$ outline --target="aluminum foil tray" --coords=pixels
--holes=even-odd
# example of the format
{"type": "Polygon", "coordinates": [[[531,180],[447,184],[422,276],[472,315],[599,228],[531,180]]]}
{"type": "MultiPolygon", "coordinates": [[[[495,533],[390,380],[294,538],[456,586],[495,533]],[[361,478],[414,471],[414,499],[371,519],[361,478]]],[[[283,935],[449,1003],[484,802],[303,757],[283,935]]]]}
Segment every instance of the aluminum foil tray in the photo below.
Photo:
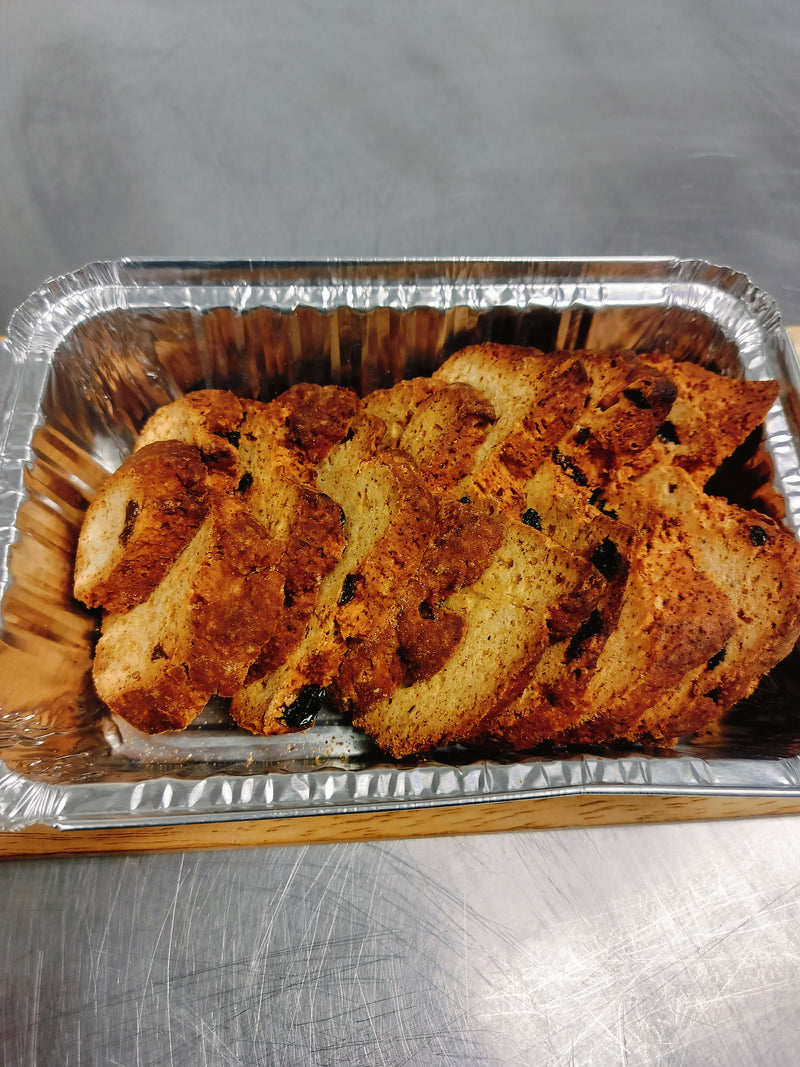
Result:
{"type": "Polygon", "coordinates": [[[739,472],[754,492],[769,475],[785,500],[785,522],[800,531],[800,447],[797,420],[800,368],[774,302],[741,274],[699,261],[643,260],[483,260],[309,263],[124,261],[96,264],[48,283],[14,314],[0,356],[0,831],[37,825],[74,829],[381,811],[584,793],[800,796],[800,717],[797,706],[798,660],[791,655],[715,733],[665,751],[539,751],[497,759],[455,747],[424,761],[386,762],[362,735],[328,713],[305,734],[258,739],[232,727],[222,707],[211,706],[187,731],[148,738],[108,716],[91,690],[90,665],[98,619],[71,598],[73,554],[83,512],[103,480],[125,457],[150,412],[192,388],[221,386],[245,396],[267,398],[302,380],[350,385],[362,393],[433,369],[454,350],[479,340],[535,345],[542,349],[628,347],[694,358],[725,373],[780,380],[782,394],[767,417],[761,444],[739,472]]]}

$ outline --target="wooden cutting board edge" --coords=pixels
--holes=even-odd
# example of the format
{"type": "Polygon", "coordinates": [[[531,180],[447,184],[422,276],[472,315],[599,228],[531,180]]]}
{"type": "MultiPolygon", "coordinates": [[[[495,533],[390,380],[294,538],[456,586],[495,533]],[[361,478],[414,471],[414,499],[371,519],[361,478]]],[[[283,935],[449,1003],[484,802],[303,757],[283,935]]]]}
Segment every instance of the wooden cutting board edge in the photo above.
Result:
{"type": "Polygon", "coordinates": [[[0,835],[0,858],[11,858],[254,847],[413,838],[650,823],[680,822],[800,814],[800,798],[649,795],[599,796],[589,794],[497,802],[475,803],[437,808],[407,809],[389,812],[298,817],[139,828],[123,827],[111,830],[64,830],[35,826],[0,835]]]}

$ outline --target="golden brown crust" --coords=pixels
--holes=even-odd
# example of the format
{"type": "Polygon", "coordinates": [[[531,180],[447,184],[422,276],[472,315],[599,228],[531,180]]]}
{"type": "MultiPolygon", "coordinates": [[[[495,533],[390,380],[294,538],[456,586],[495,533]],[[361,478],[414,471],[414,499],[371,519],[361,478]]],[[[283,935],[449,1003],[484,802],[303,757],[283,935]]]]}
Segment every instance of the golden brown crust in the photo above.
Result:
{"type": "Polygon", "coordinates": [[[490,427],[496,418],[493,406],[485,396],[470,385],[418,378],[403,382],[389,389],[370,394],[365,401],[366,410],[382,419],[387,424],[387,443],[400,448],[413,456],[429,486],[436,490],[451,490],[472,470],[476,452],[486,439],[490,427]]]}
{"type": "Polygon", "coordinates": [[[314,610],[301,639],[277,668],[265,676],[254,680],[234,696],[230,711],[237,724],[257,733],[278,733],[294,728],[294,707],[308,689],[324,690],[332,683],[349,648],[384,629],[396,616],[398,601],[407,582],[413,578],[438,522],[435,502],[412,462],[400,452],[385,452],[378,446],[384,430],[368,417],[354,433],[333,450],[317,470],[318,486],[341,507],[345,545],[341,558],[320,583],[314,610]]]}
{"type": "Polygon", "coordinates": [[[189,682],[221,696],[232,696],[243,683],[251,664],[274,632],[280,618],[284,581],[282,566],[283,546],[266,536],[264,528],[237,502],[229,498],[214,505],[215,536],[209,550],[200,562],[191,591],[189,611],[194,628],[190,655],[187,665],[189,682]]]}
{"type": "Polygon", "coordinates": [[[106,614],[94,658],[93,675],[97,692],[108,707],[142,729],[152,731],[181,728],[193,719],[213,694],[229,695],[243,684],[247,670],[274,629],[282,600],[282,576],[277,568],[281,547],[271,540],[236,498],[214,499],[203,524],[148,599],[126,612],[106,614]]]}
{"type": "Polygon", "coordinates": [[[207,513],[206,469],[197,450],[190,445],[174,442],[155,442],[129,457],[107,481],[102,491],[89,507],[80,532],[75,563],[74,596],[90,607],[104,606],[108,611],[125,611],[146,599],[163,578],[179,553],[192,538],[207,513]]]}
{"type": "Polygon", "coordinates": [[[487,719],[509,705],[527,685],[536,666],[550,644],[549,619],[569,601],[576,605],[580,599],[584,616],[590,615],[599,586],[588,565],[579,566],[566,552],[537,530],[510,519],[499,519],[504,535],[483,572],[476,580],[445,598],[441,607],[463,619],[463,633],[444,665],[435,673],[398,688],[386,698],[356,710],[353,720],[368,732],[383,750],[396,757],[427,752],[443,744],[479,739],[487,719]]]}
{"type": "Polygon", "coordinates": [[[222,390],[208,389],[189,393],[156,411],[144,426],[136,445],[137,450],[156,441],[179,441],[195,445],[200,452],[213,487],[224,491],[236,484],[240,475],[238,457],[241,424],[244,416],[243,402],[231,393],[222,390]]]}
{"type": "Polygon", "coordinates": [[[442,606],[447,597],[473,584],[484,572],[503,541],[504,525],[484,509],[445,494],[430,501],[436,519],[427,524],[426,534],[428,541],[419,557],[417,573],[404,585],[395,588],[393,608],[384,624],[350,642],[335,682],[339,702],[364,712],[389,697],[402,685],[428,680],[444,666],[462,638],[465,626],[464,617],[442,606]]]}
{"type": "Polygon", "coordinates": [[[289,500],[293,509],[293,524],[284,544],[280,570],[285,576],[282,611],[274,633],[264,646],[249,671],[247,681],[252,682],[278,668],[303,638],[309,618],[315,610],[320,584],[340,559],[345,545],[341,508],[330,497],[300,485],[294,485],[289,500]]]}
{"type": "Polygon", "coordinates": [[[760,513],[739,508],[703,493],[685,471],[677,468],[650,471],[637,483],[641,496],[627,495],[632,508],[643,495],[664,514],[665,528],[676,549],[689,555],[707,582],[712,582],[731,605],[732,623],[728,633],[708,642],[706,650],[718,642],[706,660],[702,660],[669,706],[661,705],[646,713],[625,736],[652,738],[671,737],[697,732],[751,693],[761,678],[792,650],[800,632],[800,545],[783,525],[760,513]]]}
{"type": "Polygon", "coordinates": [[[725,458],[729,457],[763,421],[779,393],[778,383],[773,381],[750,381],[724,377],[693,363],[673,363],[663,356],[649,356],[650,363],[670,376],[675,383],[677,398],[658,428],[658,434],[648,447],[625,466],[624,473],[629,476],[636,476],[656,466],[670,464],[678,466],[687,471],[699,485],[703,486],[725,458]]]}
{"type": "Polygon", "coordinates": [[[196,456],[194,482],[173,457],[169,476],[186,487],[203,485],[205,511],[144,602],[107,616],[95,666],[98,692],[111,706],[147,730],[185,725],[212,692],[230,695],[233,720],[257,733],[304,729],[330,695],[392,756],[419,754],[452,742],[489,742],[507,749],[542,743],[670,742],[721,717],[791,648],[800,632],[800,547],[779,523],[702,493],[707,476],[756,426],[775,397],[774,384],[733,382],[696,367],[629,351],[551,353],[488,343],[457,352],[429,379],[415,379],[361,400],[334,386],[297,385],[266,404],[204,390],[166,407],[146,424],[139,453],[140,473],[177,449],[196,456]],[[181,443],[148,453],[159,434],[181,443]]]}

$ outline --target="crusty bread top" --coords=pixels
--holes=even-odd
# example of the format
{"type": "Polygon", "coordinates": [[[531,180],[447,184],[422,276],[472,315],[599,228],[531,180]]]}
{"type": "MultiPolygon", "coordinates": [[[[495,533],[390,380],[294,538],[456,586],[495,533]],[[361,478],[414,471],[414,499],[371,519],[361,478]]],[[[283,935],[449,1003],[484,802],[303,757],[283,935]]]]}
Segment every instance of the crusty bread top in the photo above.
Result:
{"type": "Polygon", "coordinates": [[[145,424],[135,446],[137,450],[157,441],[178,441],[195,445],[200,452],[208,473],[210,484],[224,491],[239,478],[238,459],[239,429],[244,413],[242,401],[229,392],[209,389],[189,393],[157,410],[145,424]]]}
{"type": "Polygon", "coordinates": [[[498,416],[482,450],[477,455],[476,471],[493,450],[505,448],[509,461],[525,464],[530,472],[544,455],[554,456],[584,484],[603,485],[607,472],[647,447],[654,439],[675,398],[678,389],[666,374],[631,351],[541,353],[536,350],[489,344],[465,348],[449,358],[433,375],[452,383],[465,382],[486,393],[498,416]]]}
{"type": "Polygon", "coordinates": [[[588,565],[580,563],[534,528],[506,517],[499,521],[503,536],[480,575],[443,599],[441,609],[462,621],[462,632],[443,665],[433,674],[410,679],[383,698],[366,702],[354,712],[354,721],[368,732],[383,750],[396,757],[427,752],[443,744],[479,738],[486,718],[507,706],[524,688],[554,636],[548,624],[570,600],[575,621],[589,618],[600,584],[588,565]]]}
{"type": "Polygon", "coordinates": [[[415,378],[388,389],[378,391],[366,397],[364,403],[366,411],[381,418],[387,427],[386,444],[396,446],[413,457],[430,487],[440,490],[453,489],[473,468],[477,449],[483,444],[496,417],[493,406],[482,393],[465,383],[452,384],[434,379],[415,378]]]}
{"type": "Polygon", "coordinates": [[[196,533],[208,510],[205,466],[197,450],[191,445],[170,441],[152,443],[130,457],[112,474],[88,509],[79,536],[74,573],[74,596],[90,607],[103,607],[110,611],[124,611],[145,600],[161,581],[180,552],[196,533]]]}
{"type": "MultiPolygon", "coordinates": [[[[208,390],[180,399],[151,418],[140,440],[141,474],[156,462],[153,442],[162,434],[198,466],[195,532],[180,526],[182,541],[143,603],[108,615],[96,665],[98,692],[147,730],[182,723],[211,691],[231,695],[231,717],[254,732],[281,732],[308,726],[323,698],[332,696],[390,755],[405,756],[461,740],[521,748],[542,742],[668,741],[725,713],[791,646],[800,632],[800,583],[783,572],[796,572],[800,548],[778,524],[703,494],[706,477],[759,423],[776,394],[773,384],[733,382],[691,365],[627,351],[550,353],[488,343],[457,352],[429,379],[413,379],[360,401],[353,392],[330,386],[298,384],[266,404],[208,390]],[[238,621],[217,601],[233,592],[249,614],[238,621]],[[233,629],[243,633],[227,669],[218,656],[233,629]],[[170,647],[152,637],[161,627],[182,636],[170,647]],[[226,540],[220,522],[238,526],[226,540]]],[[[148,526],[132,524],[116,500],[116,525],[147,542],[148,526]]],[[[114,550],[96,564],[96,573],[116,570],[128,553],[114,550]]]]}
{"type": "Polygon", "coordinates": [[[215,498],[201,526],[148,598],[126,612],[106,614],[93,666],[94,685],[107,706],[143,730],[152,732],[185,727],[214,694],[231,695],[244,681],[248,668],[276,627],[284,580],[279,568],[280,548],[234,497],[215,498]]]}
{"type": "Polygon", "coordinates": [[[635,476],[655,467],[667,464],[681,467],[688,472],[699,485],[704,485],[720,464],[742,444],[751,432],[763,422],[779,391],[778,383],[774,381],[750,381],[722,376],[693,363],[673,363],[662,356],[648,357],[676,383],[677,395],[667,417],[659,427],[655,440],[622,470],[626,476],[635,476]]]}

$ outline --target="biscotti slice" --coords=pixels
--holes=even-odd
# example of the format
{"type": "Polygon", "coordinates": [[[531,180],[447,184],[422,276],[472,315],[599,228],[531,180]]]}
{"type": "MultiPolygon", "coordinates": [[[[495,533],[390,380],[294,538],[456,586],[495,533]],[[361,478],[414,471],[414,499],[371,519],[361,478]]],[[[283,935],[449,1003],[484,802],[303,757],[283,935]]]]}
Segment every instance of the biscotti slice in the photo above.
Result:
{"type": "Polygon", "coordinates": [[[255,733],[276,733],[308,726],[319,708],[350,644],[382,629],[396,610],[397,599],[418,569],[422,555],[437,526],[436,503],[413,464],[399,452],[371,453],[372,438],[367,431],[355,434],[336,449],[317,468],[317,485],[342,508],[346,546],[340,559],[320,583],[315,606],[302,639],[283,662],[269,674],[246,685],[231,701],[231,715],[237,723],[255,733]]]}
{"type": "Polygon", "coordinates": [[[384,751],[395,757],[423,754],[451,742],[465,742],[480,736],[486,719],[510,703],[525,687],[540,658],[563,625],[565,607],[576,627],[591,614],[597,593],[597,577],[586,564],[582,564],[540,532],[518,521],[502,518],[503,537],[480,577],[443,600],[441,609],[462,620],[463,628],[457,643],[437,672],[395,690],[387,699],[374,702],[367,709],[354,711],[354,723],[366,731],[384,751]]]}
{"type": "Polygon", "coordinates": [[[310,617],[315,608],[321,582],[337,564],[345,547],[344,516],[340,505],[317,487],[317,468],[340,446],[346,444],[350,457],[372,455],[383,433],[383,424],[362,413],[360,401],[351,390],[300,383],[267,404],[249,403],[242,426],[240,457],[244,474],[237,491],[269,533],[285,544],[282,565],[285,575],[283,612],[278,626],[248,674],[249,684],[278,668],[302,639],[310,617]]]}
{"type": "Polygon", "coordinates": [[[269,402],[242,400],[219,389],[190,393],[155,413],[146,425],[139,443],[164,435],[196,444],[217,476],[211,482],[237,496],[270,536],[283,544],[281,568],[285,576],[284,599],[276,629],[252,666],[253,678],[273,669],[299,640],[315,602],[320,581],[334,566],[344,546],[340,509],[328,496],[315,489],[316,466],[347,436],[360,409],[360,402],[351,390],[301,382],[269,402]]]}
{"type": "Polygon", "coordinates": [[[91,608],[103,606],[107,611],[125,611],[146,599],[163,578],[178,555],[195,534],[208,510],[205,466],[196,447],[178,442],[156,442],[145,447],[127,459],[107,480],[87,510],[79,535],[74,574],[74,596],[91,608]]]}
{"type": "Polygon", "coordinates": [[[335,681],[335,701],[339,706],[364,712],[388,697],[399,687],[430,678],[446,663],[463,635],[464,619],[443,606],[451,595],[475,582],[489,565],[504,537],[504,524],[484,507],[445,493],[435,496],[437,519],[435,530],[422,555],[417,573],[397,594],[392,611],[388,613],[384,626],[356,640],[351,640],[335,681]]]}
{"type": "Polygon", "coordinates": [[[528,748],[551,738],[566,743],[602,743],[622,734],[649,708],[683,683],[689,672],[719,650],[734,624],[727,597],[670,541],[662,517],[652,504],[626,523],[599,493],[570,485],[571,480],[546,465],[525,484],[528,521],[532,521],[589,562],[603,575],[607,583],[590,620],[570,645],[549,648],[525,692],[487,726],[487,739],[514,749],[528,748]]]}
{"type": "Polygon", "coordinates": [[[607,639],[582,696],[583,709],[578,721],[555,740],[566,743],[595,744],[622,738],[643,737],[637,724],[657,707],[661,713],[678,702],[688,680],[725,646],[737,622],[729,599],[719,585],[700,570],[686,551],[677,550],[666,534],[655,529],[632,562],[617,624],[607,639]]]}
{"type": "Polygon", "coordinates": [[[690,552],[699,569],[717,583],[735,607],[735,628],[695,673],[682,696],[668,712],[656,708],[632,726],[629,736],[672,740],[695,732],[719,718],[753,691],[760,679],[791,651],[800,636],[800,546],[793,535],[779,523],[758,512],[748,511],[703,493],[683,469],[649,471],[636,484],[642,497],[661,509],[666,518],[672,538],[690,552]]]}
{"type": "Polygon", "coordinates": [[[546,355],[537,350],[490,344],[461,349],[434,372],[434,379],[448,382],[452,385],[467,384],[484,396],[494,409],[495,418],[482,443],[474,452],[471,474],[478,471],[483,463],[499,449],[506,449],[509,463],[519,463],[527,473],[532,472],[574,425],[584,409],[588,380],[585,370],[571,353],[546,355]]]}
{"type": "Polygon", "coordinates": [[[475,474],[491,455],[502,449],[508,465],[517,464],[522,472],[532,473],[544,456],[550,456],[581,485],[603,485],[610,470],[648,446],[667,416],[678,389],[668,376],[632,352],[557,352],[546,355],[536,350],[486,344],[461,350],[451,357],[433,375],[450,383],[465,382],[484,393],[495,409],[497,417],[483,447],[476,453],[475,474]]]}
{"type": "Polygon", "coordinates": [[[249,668],[274,629],[283,597],[283,581],[279,566],[281,547],[270,538],[239,501],[223,497],[214,500],[202,525],[147,600],[124,612],[105,615],[92,669],[97,692],[108,708],[141,730],[152,732],[183,728],[200,712],[212,694],[230,696],[243,682],[249,668]]]}
{"type": "Polygon", "coordinates": [[[619,463],[621,457],[639,453],[651,443],[671,410],[677,395],[677,387],[668,371],[655,365],[647,354],[640,356],[628,349],[608,352],[581,351],[574,354],[586,371],[590,381],[587,409],[579,421],[574,442],[591,454],[596,450],[609,454],[619,463]]]}
{"type": "Polygon", "coordinates": [[[676,383],[677,395],[668,417],[659,427],[656,439],[636,457],[632,457],[622,470],[625,477],[634,477],[657,466],[665,464],[678,466],[687,471],[698,485],[703,486],[723,461],[730,456],[764,420],[779,391],[778,383],[773,381],[750,381],[727,377],[690,362],[674,363],[664,356],[649,356],[649,360],[676,383]]]}
{"type": "Polygon", "coordinates": [[[508,485],[502,498],[508,512],[521,517],[523,522],[545,533],[573,555],[590,565],[604,581],[590,616],[563,627],[564,639],[552,642],[543,655],[526,689],[506,708],[485,723],[484,740],[509,748],[528,749],[569,729],[593,710],[585,706],[584,695],[607,639],[615,631],[627,589],[631,565],[642,548],[642,538],[633,528],[619,520],[613,511],[603,509],[604,502],[597,492],[581,487],[552,462],[545,462],[530,479],[508,485]]]}
{"type": "Polygon", "coordinates": [[[136,451],[156,441],[178,441],[193,445],[199,450],[207,471],[210,486],[224,492],[236,484],[240,476],[238,453],[241,423],[244,417],[243,402],[229,391],[209,389],[189,393],[158,409],[146,422],[136,443],[136,451]]]}
{"type": "Polygon", "coordinates": [[[474,468],[476,450],[483,444],[496,417],[493,406],[482,393],[465,383],[452,384],[434,379],[416,378],[368,395],[364,401],[365,410],[383,420],[387,427],[386,444],[397,447],[413,456],[428,484],[435,489],[451,489],[474,468]]]}

